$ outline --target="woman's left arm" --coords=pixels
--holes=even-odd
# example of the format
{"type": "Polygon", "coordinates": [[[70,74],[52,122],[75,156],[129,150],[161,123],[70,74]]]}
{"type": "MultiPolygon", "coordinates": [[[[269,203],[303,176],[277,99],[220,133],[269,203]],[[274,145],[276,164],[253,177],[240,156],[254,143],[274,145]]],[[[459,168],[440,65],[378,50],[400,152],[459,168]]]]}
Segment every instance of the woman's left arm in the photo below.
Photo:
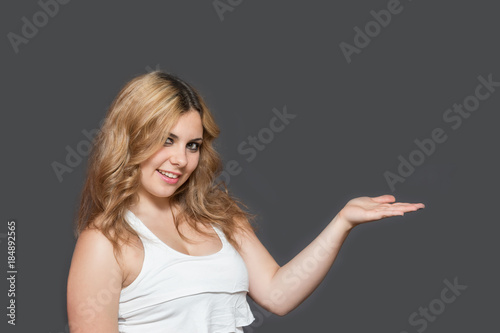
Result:
{"type": "Polygon", "coordinates": [[[396,203],[393,195],[384,195],[377,197],[361,197],[350,200],[346,205],[313,241],[284,266],[280,267],[262,244],[254,233],[241,238],[241,249],[240,253],[246,264],[249,274],[249,296],[258,304],[268,311],[280,316],[285,315],[302,303],[320,284],[330,269],[344,241],[352,229],[359,224],[393,216],[403,215],[407,212],[415,211],[426,206],[421,203],[396,203]]]}

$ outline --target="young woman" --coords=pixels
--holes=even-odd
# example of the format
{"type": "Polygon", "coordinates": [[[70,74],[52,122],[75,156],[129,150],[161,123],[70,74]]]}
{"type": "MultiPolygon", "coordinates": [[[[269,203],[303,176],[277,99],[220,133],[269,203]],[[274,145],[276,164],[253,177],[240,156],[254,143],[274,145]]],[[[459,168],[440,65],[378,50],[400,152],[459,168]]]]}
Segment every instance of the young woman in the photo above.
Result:
{"type": "Polygon", "coordinates": [[[281,317],[295,308],[311,294],[329,271],[344,240],[355,225],[417,210],[425,206],[420,203],[397,203],[392,195],[376,197],[361,197],[351,200],[310,244],[285,265],[280,267],[256,236],[252,218],[244,205],[230,195],[224,184],[216,180],[222,170],[221,161],[212,145],[220,132],[209,110],[198,92],[187,83],[172,75],[157,71],[134,78],[123,87],[109,109],[101,130],[96,137],[89,159],[87,178],[82,192],[76,230],[77,241],[70,268],[67,289],[67,306],[70,332],[180,332],[187,333],[240,332],[255,319],[246,300],[247,293],[259,306],[281,317]],[[306,272],[302,269],[311,259],[317,263],[315,270],[306,272]]]}

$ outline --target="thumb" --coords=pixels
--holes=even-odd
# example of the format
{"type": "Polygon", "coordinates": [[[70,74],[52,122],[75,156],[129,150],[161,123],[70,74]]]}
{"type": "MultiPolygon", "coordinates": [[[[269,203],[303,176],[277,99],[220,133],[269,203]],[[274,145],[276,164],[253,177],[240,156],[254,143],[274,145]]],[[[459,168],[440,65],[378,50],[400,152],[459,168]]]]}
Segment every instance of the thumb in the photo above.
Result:
{"type": "Polygon", "coordinates": [[[388,195],[377,196],[379,197],[375,197],[371,198],[376,202],[379,203],[383,203],[394,202],[396,200],[394,196],[392,195],[386,194],[388,195]]]}

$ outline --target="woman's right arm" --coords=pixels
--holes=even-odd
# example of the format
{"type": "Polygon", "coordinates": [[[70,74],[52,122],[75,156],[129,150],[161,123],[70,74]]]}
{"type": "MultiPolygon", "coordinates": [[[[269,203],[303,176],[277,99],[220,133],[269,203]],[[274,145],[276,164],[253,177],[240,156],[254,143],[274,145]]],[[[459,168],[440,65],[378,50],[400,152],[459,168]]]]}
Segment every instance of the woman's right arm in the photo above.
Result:
{"type": "Polygon", "coordinates": [[[69,272],[67,287],[67,308],[70,333],[96,332],[118,332],[118,310],[119,300],[123,278],[123,273],[114,256],[112,244],[100,231],[86,229],[80,234],[75,247],[69,272]]]}

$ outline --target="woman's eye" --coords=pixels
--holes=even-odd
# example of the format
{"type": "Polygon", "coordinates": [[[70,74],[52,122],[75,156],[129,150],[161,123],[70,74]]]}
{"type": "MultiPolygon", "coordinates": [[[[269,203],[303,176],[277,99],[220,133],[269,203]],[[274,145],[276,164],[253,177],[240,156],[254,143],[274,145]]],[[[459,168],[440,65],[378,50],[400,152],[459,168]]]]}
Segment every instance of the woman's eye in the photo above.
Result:
{"type": "MultiPolygon", "coordinates": [[[[194,152],[198,151],[201,144],[196,142],[190,142],[192,143],[188,143],[187,146],[188,149],[194,152]]],[[[169,138],[165,141],[164,145],[171,145],[173,144],[173,140],[172,138],[169,138]]]]}
{"type": "Polygon", "coordinates": [[[189,149],[193,151],[197,151],[199,149],[200,145],[199,143],[193,142],[188,144],[189,149]]]}

